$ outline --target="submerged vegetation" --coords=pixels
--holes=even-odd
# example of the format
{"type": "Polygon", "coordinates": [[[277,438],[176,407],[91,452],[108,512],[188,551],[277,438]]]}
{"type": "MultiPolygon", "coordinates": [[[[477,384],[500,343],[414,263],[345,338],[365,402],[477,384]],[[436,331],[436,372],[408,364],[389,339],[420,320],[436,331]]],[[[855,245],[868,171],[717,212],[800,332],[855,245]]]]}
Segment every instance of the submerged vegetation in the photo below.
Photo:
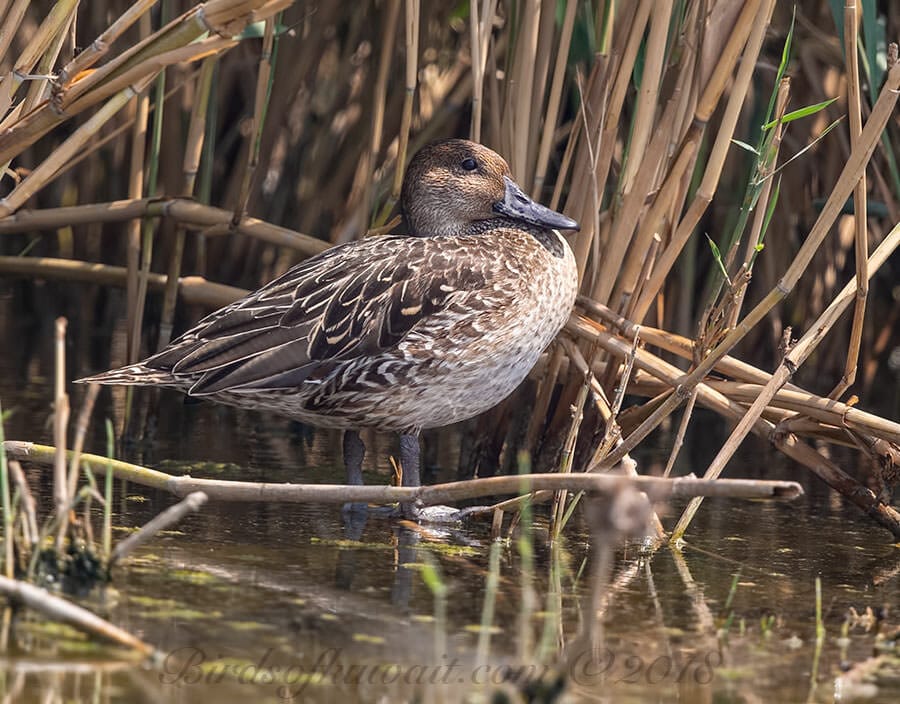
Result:
{"type": "MultiPolygon", "coordinates": [[[[0,275],[20,306],[0,305],[0,326],[11,336],[28,316],[56,332],[54,386],[53,446],[6,443],[2,455],[5,591],[12,599],[110,638],[14,578],[86,593],[132,550],[207,500],[345,501],[339,490],[177,478],[114,458],[146,440],[155,396],[115,389],[106,448],[86,445],[97,388],[73,390],[78,419],[69,438],[67,380],[147,356],[196,319],[334,244],[403,228],[396,208],[404,167],[413,151],[438,136],[466,136],[500,152],[529,196],[579,221],[582,229],[570,240],[581,275],[581,294],[566,328],[519,390],[462,432],[457,479],[479,480],[422,489],[424,501],[504,495],[489,511],[492,537],[509,537],[521,577],[515,663],[547,666],[523,688],[502,680],[503,696],[554,701],[585,644],[598,653],[613,596],[626,590],[643,564],[614,569],[623,547],[649,536],[648,553],[668,542],[684,588],[711,638],[670,668],[697,679],[723,664],[721,642],[766,638],[779,627],[772,613],[742,617],[732,604],[744,584],[736,572],[718,617],[710,612],[678,550],[706,495],[796,495],[789,482],[717,481],[751,432],[822,480],[883,529],[888,540],[900,541],[900,514],[891,503],[900,472],[900,298],[895,251],[900,243],[900,168],[897,163],[900,17],[873,0],[782,3],[771,0],[606,0],[322,3],[284,0],[212,0],[200,5],[169,0],[97,3],[41,1],[0,3],[0,275]],[[113,477],[180,495],[203,489],[113,548],[113,477]],[[689,466],[679,452],[688,433],[718,422],[729,435],[707,467],[689,466]],[[592,533],[591,559],[575,565],[564,544],[571,517],[582,510],[592,533]],[[579,614],[579,638],[563,638],[563,597],[591,583],[579,614]],[[31,496],[36,476],[19,464],[53,467],[51,507],[31,496]],[[536,543],[534,516],[549,502],[546,555],[536,543]],[[648,468],[646,446],[666,432],[665,459],[648,468]],[[664,516],[664,500],[691,496],[680,515],[664,516]],[[538,552],[549,573],[543,595],[535,591],[538,552]],[[668,480],[691,471],[704,478],[668,480]],[[535,479],[516,476],[534,465],[535,479]]],[[[430,551],[377,542],[428,587],[434,655],[447,651],[452,592],[441,561],[473,558],[467,550],[430,551]]],[[[472,661],[487,667],[493,647],[503,547],[495,540],[487,552],[472,661]]],[[[813,699],[824,637],[822,585],[816,581],[813,626],[816,651],[808,695],[813,699]]],[[[396,501],[407,497],[398,486],[357,487],[361,500],[396,501]]],[[[336,551],[355,551],[359,535],[318,541],[336,551]]],[[[665,660],[638,658],[648,684],[665,660]]],[[[606,668],[621,679],[633,668],[623,656],[606,668]]],[[[353,633],[356,644],[384,644],[382,635],[353,633]]],[[[122,633],[116,641],[149,653],[122,633]]],[[[855,611],[844,630],[863,627],[855,611]]],[[[9,611],[0,632],[5,652],[9,611]]],[[[422,527],[413,542],[434,537],[422,527]]]]}

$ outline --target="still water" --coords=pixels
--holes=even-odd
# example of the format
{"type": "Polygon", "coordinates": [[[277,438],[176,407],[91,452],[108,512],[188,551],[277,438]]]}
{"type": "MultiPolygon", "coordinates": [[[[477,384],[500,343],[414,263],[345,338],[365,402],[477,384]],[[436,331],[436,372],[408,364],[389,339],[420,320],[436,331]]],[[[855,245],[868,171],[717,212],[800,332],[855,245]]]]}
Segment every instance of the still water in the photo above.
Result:
{"type": "MultiPolygon", "coordinates": [[[[6,702],[277,702],[462,701],[502,695],[499,701],[698,702],[823,702],[842,701],[897,702],[900,688],[852,686],[842,673],[872,655],[877,631],[897,626],[900,601],[900,550],[886,533],[804,474],[751,440],[727,475],[801,480],[808,494],[791,504],[708,500],[693,523],[683,550],[642,554],[638,545],[617,550],[609,584],[600,596],[602,631],[591,644],[583,634],[595,621],[589,606],[594,583],[590,532],[578,512],[559,550],[549,548],[545,515],[534,518],[534,564],[524,560],[516,537],[492,550],[488,523],[478,522],[453,530],[409,529],[373,515],[363,526],[345,527],[339,507],[212,502],[114,568],[112,589],[87,604],[116,624],[155,645],[162,654],[156,668],[136,663],[114,648],[96,646],[71,629],[23,613],[4,634],[9,646],[0,659],[0,689],[6,702]],[[824,638],[817,656],[815,578],[821,578],[824,638]]],[[[339,435],[308,430],[280,419],[203,404],[187,407],[176,393],[161,394],[146,438],[120,451],[124,458],[180,475],[263,481],[336,481],[341,477],[339,435]]],[[[6,422],[6,438],[51,443],[50,341],[45,336],[34,354],[14,353],[0,362],[0,400],[15,413],[6,422]]],[[[175,501],[169,494],[134,485],[116,487],[113,539],[120,539],[175,501]]],[[[121,396],[105,389],[98,402],[86,450],[103,454],[102,418],[120,419],[121,396]]],[[[371,439],[366,475],[368,483],[389,482],[391,438],[371,439]]],[[[434,462],[453,476],[461,440],[454,429],[428,439],[438,445],[434,462]]],[[[689,437],[684,457],[699,473],[705,466],[710,430],[689,437]]],[[[49,470],[27,467],[28,478],[45,508],[50,503],[49,470]]],[[[640,461],[644,469],[666,459],[668,438],[662,436],[640,461]]],[[[681,506],[672,505],[662,519],[670,526],[681,506]]],[[[84,392],[73,389],[73,410],[84,392]]]]}

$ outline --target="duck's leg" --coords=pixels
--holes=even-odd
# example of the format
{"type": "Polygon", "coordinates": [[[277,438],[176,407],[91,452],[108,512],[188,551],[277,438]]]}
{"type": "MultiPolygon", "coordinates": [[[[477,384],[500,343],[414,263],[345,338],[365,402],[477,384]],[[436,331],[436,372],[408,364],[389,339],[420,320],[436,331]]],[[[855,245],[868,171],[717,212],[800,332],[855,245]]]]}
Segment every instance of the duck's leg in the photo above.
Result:
{"type": "Polygon", "coordinates": [[[420,444],[418,434],[400,434],[400,462],[402,469],[402,486],[407,487],[417,487],[421,485],[420,476],[420,444]]]}
{"type": "MultiPolygon", "coordinates": [[[[343,455],[347,476],[347,485],[363,485],[362,465],[365,454],[365,446],[357,431],[348,429],[343,432],[343,455]]],[[[363,513],[367,510],[367,505],[363,503],[348,503],[343,506],[344,512],[363,513]]]]}
{"type": "MultiPolygon", "coordinates": [[[[402,470],[402,487],[420,487],[420,446],[418,434],[405,433],[400,435],[400,463],[402,470]]],[[[404,503],[400,506],[402,517],[413,519],[418,518],[418,508],[412,503],[404,503]]]]}
{"type": "MultiPolygon", "coordinates": [[[[400,434],[400,461],[402,469],[402,486],[417,487],[421,485],[420,476],[420,448],[419,437],[417,433],[400,434]]],[[[454,523],[458,521],[460,512],[452,507],[439,505],[422,507],[412,502],[400,504],[400,514],[405,518],[437,523],[454,523]]]]}

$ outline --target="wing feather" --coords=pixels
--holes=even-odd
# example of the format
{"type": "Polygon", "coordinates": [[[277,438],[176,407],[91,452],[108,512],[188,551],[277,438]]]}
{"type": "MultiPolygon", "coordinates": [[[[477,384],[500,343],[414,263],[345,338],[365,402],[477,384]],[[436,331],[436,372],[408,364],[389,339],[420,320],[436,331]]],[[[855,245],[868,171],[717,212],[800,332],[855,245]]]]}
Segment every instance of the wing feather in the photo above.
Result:
{"type": "Polygon", "coordinates": [[[205,395],[228,391],[295,388],[311,378],[324,375],[340,363],[395,348],[414,327],[452,305],[458,294],[472,293],[491,285],[488,266],[481,270],[460,263],[453,250],[459,244],[449,244],[440,239],[385,236],[339,246],[298,265],[263,288],[209,316],[145,363],[151,368],[168,370],[193,382],[190,395],[205,395]]]}

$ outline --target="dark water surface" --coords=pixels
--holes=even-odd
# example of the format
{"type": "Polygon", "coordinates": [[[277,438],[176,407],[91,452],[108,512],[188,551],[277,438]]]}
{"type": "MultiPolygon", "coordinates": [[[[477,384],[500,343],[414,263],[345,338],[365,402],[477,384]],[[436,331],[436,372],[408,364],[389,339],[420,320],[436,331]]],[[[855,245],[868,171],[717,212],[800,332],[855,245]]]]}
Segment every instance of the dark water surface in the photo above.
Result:
{"type": "MultiPolygon", "coordinates": [[[[791,505],[711,499],[702,506],[681,553],[665,548],[644,556],[636,545],[617,552],[610,587],[602,595],[603,632],[593,651],[581,635],[591,618],[592,567],[589,532],[578,512],[559,551],[548,548],[546,518],[536,516],[533,569],[525,569],[516,539],[498,548],[496,600],[490,633],[480,627],[491,568],[489,525],[482,521],[455,531],[408,530],[377,516],[350,531],[336,506],[212,502],[115,568],[112,594],[90,607],[159,648],[163,655],[158,669],[133,664],[114,648],[97,648],[74,631],[24,613],[8,633],[9,648],[0,659],[1,688],[6,702],[101,702],[458,701],[477,697],[505,678],[507,692],[564,677],[568,688],[560,701],[639,702],[851,702],[853,694],[873,694],[862,701],[900,701],[900,690],[849,689],[841,670],[871,656],[876,627],[865,619],[848,622],[848,613],[888,612],[886,623],[896,626],[900,592],[900,550],[884,532],[796,468],[751,443],[729,468],[727,475],[800,479],[808,494],[791,505]],[[815,579],[820,576],[825,634],[816,668],[815,579]],[[447,593],[444,609],[425,579],[436,570],[447,593]]],[[[177,394],[163,393],[147,440],[125,450],[125,458],[180,475],[273,481],[338,481],[341,476],[338,435],[307,430],[279,419],[207,405],[185,406],[177,394]]],[[[6,424],[7,438],[50,443],[50,344],[44,337],[39,351],[0,357],[0,401],[15,412],[6,424]]],[[[117,490],[113,520],[116,541],[175,501],[165,493],[130,484],[117,490]]],[[[122,395],[102,392],[86,450],[103,454],[102,418],[121,423],[122,395]]],[[[388,482],[390,437],[370,443],[366,482],[388,482]]],[[[460,437],[452,429],[438,437],[437,464],[455,470],[460,437]]],[[[49,471],[30,466],[27,478],[49,506],[49,471]]],[[[702,423],[684,457],[706,459],[702,423]]],[[[642,458],[643,469],[666,457],[667,438],[660,438],[659,455],[642,458]]],[[[681,506],[671,506],[663,521],[670,526],[681,506]]],[[[73,388],[73,410],[84,392],[73,388]]]]}

